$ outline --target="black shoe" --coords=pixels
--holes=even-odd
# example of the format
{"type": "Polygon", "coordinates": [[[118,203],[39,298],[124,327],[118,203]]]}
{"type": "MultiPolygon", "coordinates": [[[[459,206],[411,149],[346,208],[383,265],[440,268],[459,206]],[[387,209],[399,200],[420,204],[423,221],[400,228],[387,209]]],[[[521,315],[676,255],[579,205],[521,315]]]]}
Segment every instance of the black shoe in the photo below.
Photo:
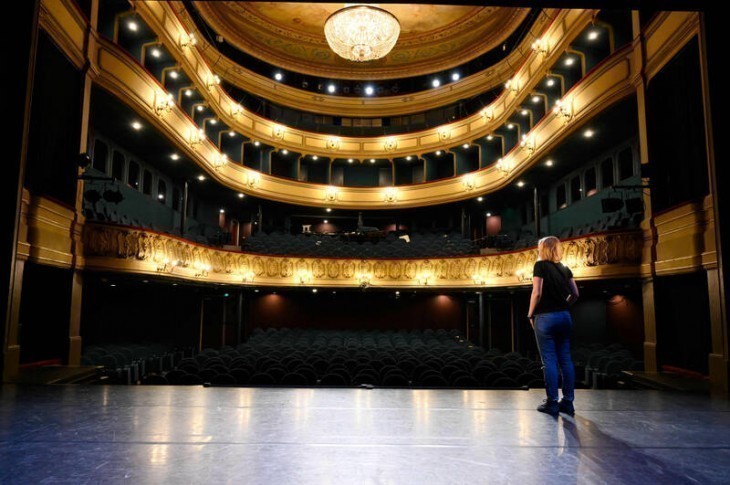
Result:
{"type": "Polygon", "coordinates": [[[568,401],[564,399],[562,399],[559,403],[559,412],[572,416],[576,415],[575,414],[575,410],[572,401],[568,401]]]}
{"type": "Polygon", "coordinates": [[[558,416],[559,412],[559,406],[558,402],[550,399],[545,399],[542,404],[537,407],[537,411],[548,414],[552,416],[558,416]]]}

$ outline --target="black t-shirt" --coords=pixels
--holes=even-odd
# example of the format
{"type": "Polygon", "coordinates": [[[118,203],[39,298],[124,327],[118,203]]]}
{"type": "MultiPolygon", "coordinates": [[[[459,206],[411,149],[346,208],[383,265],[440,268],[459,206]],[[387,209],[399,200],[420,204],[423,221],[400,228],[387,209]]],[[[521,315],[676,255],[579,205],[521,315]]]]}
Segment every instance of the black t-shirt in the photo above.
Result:
{"type": "Polygon", "coordinates": [[[566,297],[572,293],[569,282],[573,275],[570,269],[561,263],[554,263],[550,261],[537,261],[534,266],[533,271],[533,276],[543,278],[542,296],[535,310],[535,314],[563,311],[569,308],[566,297]],[[561,278],[559,272],[566,277],[561,278]]]}

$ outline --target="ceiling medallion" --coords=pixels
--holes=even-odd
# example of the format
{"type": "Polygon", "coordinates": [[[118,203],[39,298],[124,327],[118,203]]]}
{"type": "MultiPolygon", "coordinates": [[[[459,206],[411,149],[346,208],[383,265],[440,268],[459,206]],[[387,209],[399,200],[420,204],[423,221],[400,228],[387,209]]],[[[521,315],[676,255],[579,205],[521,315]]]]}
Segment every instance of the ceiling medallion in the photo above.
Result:
{"type": "Polygon", "coordinates": [[[400,32],[400,24],[395,16],[383,9],[366,5],[355,5],[338,10],[327,18],[324,28],[325,37],[331,49],[340,56],[351,61],[364,62],[378,59],[387,55],[395,45],[400,32]]]}

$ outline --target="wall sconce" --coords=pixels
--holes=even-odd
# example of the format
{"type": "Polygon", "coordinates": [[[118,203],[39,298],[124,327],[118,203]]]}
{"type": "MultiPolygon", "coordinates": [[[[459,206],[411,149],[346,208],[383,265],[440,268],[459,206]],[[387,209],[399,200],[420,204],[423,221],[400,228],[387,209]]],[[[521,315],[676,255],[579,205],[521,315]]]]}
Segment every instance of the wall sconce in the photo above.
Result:
{"type": "Polygon", "coordinates": [[[259,174],[255,172],[251,172],[247,174],[246,180],[246,184],[249,188],[253,189],[257,187],[259,185],[260,181],[260,174],[259,174]]]}
{"type": "Polygon", "coordinates": [[[481,286],[486,285],[488,280],[487,273],[483,271],[482,272],[476,273],[472,275],[472,279],[475,285],[477,285],[481,286]]]}
{"type": "Polygon", "coordinates": [[[482,117],[488,122],[494,119],[494,110],[491,108],[484,108],[481,112],[482,117]]]}
{"type": "Polygon", "coordinates": [[[209,90],[211,90],[216,86],[220,85],[221,81],[220,77],[217,75],[210,74],[212,75],[209,75],[207,81],[206,80],[206,85],[209,90]]]}
{"type": "Polygon", "coordinates": [[[313,276],[311,272],[306,270],[301,270],[297,272],[296,276],[296,280],[297,280],[299,284],[304,285],[310,284],[313,280],[313,276]]]}
{"type": "Polygon", "coordinates": [[[432,277],[432,274],[428,272],[425,272],[420,274],[416,277],[416,279],[420,285],[428,286],[431,281],[432,277]]]}
{"type": "Polygon", "coordinates": [[[553,109],[553,113],[562,118],[564,123],[567,124],[571,120],[573,115],[572,108],[572,103],[567,101],[560,100],[556,100],[555,105],[553,109]]]}
{"type": "Polygon", "coordinates": [[[397,139],[394,137],[388,137],[384,142],[384,149],[387,151],[394,151],[397,147],[397,139]]]}
{"type": "Polygon", "coordinates": [[[338,192],[337,188],[332,186],[329,186],[325,188],[324,195],[324,200],[330,202],[334,202],[337,200],[338,192]]]}
{"type": "Polygon", "coordinates": [[[193,47],[198,44],[197,43],[197,39],[194,33],[186,34],[183,33],[180,38],[180,46],[183,48],[193,47]]]}
{"type": "Polygon", "coordinates": [[[385,202],[391,203],[395,203],[397,200],[397,196],[398,192],[396,188],[394,187],[389,187],[385,189],[384,194],[384,198],[385,202]]]}
{"type": "Polygon", "coordinates": [[[356,278],[361,288],[366,288],[370,286],[373,275],[369,273],[356,273],[356,278]]]}
{"type": "Polygon", "coordinates": [[[194,276],[197,277],[207,277],[211,268],[211,266],[206,264],[201,264],[197,263],[193,266],[197,271],[194,276]]]}
{"type": "Polygon", "coordinates": [[[547,39],[541,38],[534,41],[532,45],[532,50],[539,54],[547,55],[549,50],[548,43],[547,39]]]}
{"type": "Polygon", "coordinates": [[[232,117],[236,117],[244,113],[244,108],[239,104],[234,104],[231,108],[231,115],[232,117]]]}
{"type": "Polygon", "coordinates": [[[340,140],[337,138],[329,138],[326,143],[326,148],[329,150],[335,150],[339,149],[340,144],[340,140]]]}
{"type": "Polygon", "coordinates": [[[504,176],[508,176],[512,169],[512,164],[510,161],[499,158],[496,164],[496,169],[504,176]]]}
{"type": "Polygon", "coordinates": [[[190,133],[189,140],[190,147],[194,147],[202,143],[206,137],[205,133],[203,129],[196,129],[192,128],[190,133]]]}
{"type": "Polygon", "coordinates": [[[221,153],[216,155],[213,162],[213,166],[216,172],[219,172],[228,162],[228,158],[226,154],[221,153]]]}
{"type": "Polygon", "coordinates": [[[467,174],[462,177],[462,183],[465,188],[465,190],[470,191],[476,188],[476,179],[474,175],[472,174],[467,174]]]}
{"type": "Polygon", "coordinates": [[[444,142],[451,138],[451,130],[447,128],[443,128],[438,131],[439,136],[439,141],[444,142]]]}
{"type": "Polygon", "coordinates": [[[244,273],[243,273],[241,277],[242,279],[242,283],[251,283],[254,281],[255,277],[255,273],[252,271],[248,271],[244,273]]]}
{"type": "Polygon", "coordinates": [[[524,134],[520,142],[520,149],[528,151],[528,157],[533,155],[536,149],[536,139],[534,135],[530,135],[524,134]]]}
{"type": "Polygon", "coordinates": [[[509,92],[516,94],[519,92],[519,83],[517,79],[509,79],[505,84],[505,89],[509,92]]]}
{"type": "Polygon", "coordinates": [[[285,129],[283,126],[277,125],[273,127],[273,136],[278,139],[283,139],[285,133],[285,129]]]}
{"type": "Polygon", "coordinates": [[[178,266],[179,262],[180,261],[176,260],[171,261],[167,258],[165,258],[160,265],[159,263],[156,271],[161,272],[168,272],[168,270],[171,274],[174,270],[174,268],[178,266]]]}
{"type": "Polygon", "coordinates": [[[158,94],[159,98],[155,102],[155,111],[158,116],[162,116],[166,113],[169,113],[175,105],[175,99],[173,94],[169,93],[166,93],[163,95],[158,94]]]}

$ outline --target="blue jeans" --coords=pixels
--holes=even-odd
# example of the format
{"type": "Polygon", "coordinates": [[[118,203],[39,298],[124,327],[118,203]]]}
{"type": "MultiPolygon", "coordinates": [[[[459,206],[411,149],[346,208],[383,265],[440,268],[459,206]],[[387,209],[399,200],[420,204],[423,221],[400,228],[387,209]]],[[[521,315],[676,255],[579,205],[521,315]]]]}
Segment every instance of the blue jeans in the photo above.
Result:
{"type": "Polygon", "coordinates": [[[570,336],[572,328],[572,320],[569,311],[555,312],[536,314],[535,323],[535,330],[540,353],[543,363],[546,391],[548,399],[558,401],[558,379],[559,371],[562,375],[562,383],[563,399],[572,402],[574,398],[575,378],[575,372],[570,353],[570,336]]]}

